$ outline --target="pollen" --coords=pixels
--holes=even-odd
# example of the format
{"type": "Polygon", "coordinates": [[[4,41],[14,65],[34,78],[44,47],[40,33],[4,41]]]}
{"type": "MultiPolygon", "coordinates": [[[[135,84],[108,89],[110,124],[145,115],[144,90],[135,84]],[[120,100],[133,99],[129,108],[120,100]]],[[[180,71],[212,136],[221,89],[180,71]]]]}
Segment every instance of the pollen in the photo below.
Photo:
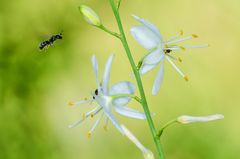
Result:
{"type": "Polygon", "coordinates": [[[87,137],[88,135],[88,139],[90,139],[92,134],[90,133],[92,132],[88,132],[87,137]]]}
{"type": "Polygon", "coordinates": [[[179,34],[182,36],[183,34],[183,29],[182,31],[181,29],[179,34]]]}
{"type": "Polygon", "coordinates": [[[181,47],[179,48],[185,51],[186,49],[186,48],[182,46],[178,46],[181,47]]]}
{"type": "Polygon", "coordinates": [[[181,62],[182,62],[182,60],[179,56],[178,58],[178,61],[181,62]]]}
{"type": "Polygon", "coordinates": [[[74,106],[76,104],[73,102],[68,102],[68,106],[74,106]]]}
{"type": "Polygon", "coordinates": [[[186,75],[183,77],[185,81],[189,81],[189,77],[186,75]]]}
{"type": "Polygon", "coordinates": [[[192,34],[193,39],[194,38],[198,38],[198,35],[194,34],[192,34]]]}
{"type": "Polygon", "coordinates": [[[106,125],[103,126],[103,127],[106,132],[108,130],[106,125]]]}

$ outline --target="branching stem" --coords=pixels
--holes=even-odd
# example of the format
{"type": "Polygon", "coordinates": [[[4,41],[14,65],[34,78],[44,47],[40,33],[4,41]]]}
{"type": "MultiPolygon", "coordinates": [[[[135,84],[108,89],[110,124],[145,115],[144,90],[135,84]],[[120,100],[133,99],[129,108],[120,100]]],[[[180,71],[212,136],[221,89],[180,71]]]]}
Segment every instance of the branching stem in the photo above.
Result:
{"type": "Polygon", "coordinates": [[[147,120],[149,127],[151,131],[152,136],[156,146],[159,156],[160,159],[164,159],[164,155],[160,141],[160,139],[157,135],[157,132],[152,119],[150,111],[148,107],[147,101],[146,99],[144,90],[140,75],[137,67],[135,63],[128,45],[128,43],[126,39],[124,30],[122,24],[120,16],[118,10],[117,6],[115,4],[114,0],[109,0],[111,6],[116,20],[117,22],[120,33],[120,39],[123,46],[127,55],[128,59],[130,63],[135,76],[138,88],[140,93],[141,99],[141,104],[143,108],[146,115],[147,120]]]}

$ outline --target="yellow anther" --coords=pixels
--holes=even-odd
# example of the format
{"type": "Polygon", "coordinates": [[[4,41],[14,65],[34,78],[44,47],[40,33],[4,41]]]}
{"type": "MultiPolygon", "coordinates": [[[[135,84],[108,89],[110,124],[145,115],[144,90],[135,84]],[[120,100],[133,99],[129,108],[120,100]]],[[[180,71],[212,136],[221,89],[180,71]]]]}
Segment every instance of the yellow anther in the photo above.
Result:
{"type": "Polygon", "coordinates": [[[198,38],[198,35],[194,34],[192,34],[193,39],[194,38],[198,38]]]}
{"type": "Polygon", "coordinates": [[[68,106],[74,106],[76,104],[73,102],[68,102],[68,106]]]}
{"type": "Polygon", "coordinates": [[[88,98],[84,98],[84,100],[88,100],[88,98]]]}
{"type": "Polygon", "coordinates": [[[104,125],[103,127],[105,131],[109,130],[107,129],[107,125],[104,125]]]}
{"type": "Polygon", "coordinates": [[[91,114],[91,118],[95,117],[94,116],[94,114],[91,114]]]}
{"type": "Polygon", "coordinates": [[[182,36],[183,34],[183,29],[182,31],[181,29],[179,34],[182,36]]]}
{"type": "Polygon", "coordinates": [[[185,51],[187,49],[185,47],[181,46],[179,46],[179,48],[185,51]]]}
{"type": "Polygon", "coordinates": [[[186,75],[185,74],[184,79],[185,81],[189,81],[189,77],[186,75]]]}
{"type": "Polygon", "coordinates": [[[82,115],[83,120],[84,119],[86,118],[86,114],[84,112],[82,115]]]}
{"type": "Polygon", "coordinates": [[[90,139],[92,134],[90,133],[92,132],[88,132],[88,134],[87,134],[89,139],[90,139]]]}
{"type": "Polygon", "coordinates": [[[178,61],[181,62],[182,62],[182,60],[179,56],[178,58],[178,61]]]}

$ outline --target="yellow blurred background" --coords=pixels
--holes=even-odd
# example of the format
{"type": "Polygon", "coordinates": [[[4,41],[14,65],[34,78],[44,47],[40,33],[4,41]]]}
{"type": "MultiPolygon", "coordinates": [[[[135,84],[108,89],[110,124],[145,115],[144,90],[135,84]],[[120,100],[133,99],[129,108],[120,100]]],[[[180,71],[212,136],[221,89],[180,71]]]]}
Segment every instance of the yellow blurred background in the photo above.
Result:
{"type": "MultiPolygon", "coordinates": [[[[117,27],[110,7],[107,0],[23,0],[15,1],[1,0],[0,5],[0,159],[68,159],[92,159],[99,158],[112,159],[132,159],[143,158],[141,152],[129,141],[125,138],[111,125],[107,133],[103,129],[103,123],[95,130],[91,139],[87,139],[87,133],[95,120],[90,119],[74,129],[68,129],[68,125],[81,117],[83,113],[89,110],[89,106],[71,108],[66,105],[70,101],[76,101],[90,96],[90,92],[95,89],[95,81],[90,60],[92,54],[96,54],[100,65],[100,71],[103,72],[103,66],[110,53],[116,53],[111,73],[111,84],[123,80],[134,81],[126,55],[119,41],[105,33],[87,24],[80,15],[77,8],[81,4],[86,4],[93,8],[100,16],[105,26],[117,31],[117,27]],[[58,41],[46,51],[39,52],[38,44],[50,36],[50,35],[63,31],[63,40],[58,41]]],[[[204,0],[200,1],[186,0],[144,0],[123,1],[120,11],[130,47],[137,62],[146,51],[129,34],[130,27],[137,24],[130,15],[134,14],[149,20],[158,27],[165,39],[183,30],[186,35],[194,33],[199,35],[199,39],[193,40],[185,44],[195,44],[210,43],[210,48],[190,50],[180,53],[184,61],[178,66],[190,76],[190,81],[186,82],[167,64],[163,85],[160,92],[157,96],[150,96],[152,85],[157,69],[143,76],[143,81],[151,111],[156,113],[154,120],[158,128],[167,121],[184,114],[193,115],[205,115],[217,113],[223,113],[226,119],[214,122],[185,125],[173,125],[163,133],[162,141],[167,159],[235,159],[240,158],[239,151],[240,146],[239,107],[240,100],[239,96],[240,80],[239,70],[240,46],[240,17],[240,0],[204,0]]],[[[155,148],[146,122],[127,119],[117,115],[120,121],[126,125],[138,138],[142,143],[156,154],[155,148]]],[[[137,109],[143,110],[136,102],[132,101],[129,105],[137,109]]]]}

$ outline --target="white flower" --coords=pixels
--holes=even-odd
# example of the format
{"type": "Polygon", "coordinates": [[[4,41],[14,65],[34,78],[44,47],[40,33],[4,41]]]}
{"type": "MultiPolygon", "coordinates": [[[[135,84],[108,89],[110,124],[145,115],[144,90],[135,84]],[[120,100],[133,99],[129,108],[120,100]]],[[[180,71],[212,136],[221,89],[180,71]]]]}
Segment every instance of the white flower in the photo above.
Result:
{"type": "Polygon", "coordinates": [[[89,137],[104,116],[106,117],[105,126],[106,127],[109,119],[115,127],[123,134],[125,134],[124,133],[120,124],[113,114],[113,110],[122,115],[127,117],[144,120],[146,118],[145,114],[134,109],[127,107],[126,108],[127,103],[131,100],[131,98],[126,96],[124,97],[114,98],[120,95],[130,95],[134,94],[135,90],[135,88],[133,84],[127,81],[122,81],[115,84],[109,89],[108,87],[110,75],[110,70],[112,62],[114,55],[111,55],[108,59],[105,65],[105,68],[102,83],[101,81],[101,85],[99,81],[98,70],[98,65],[97,60],[95,56],[92,57],[92,63],[96,79],[97,87],[95,91],[91,93],[91,99],[87,100],[88,99],[74,103],[72,102],[68,103],[71,105],[79,106],[83,104],[95,102],[97,106],[93,109],[85,114],[83,114],[83,117],[78,121],[68,126],[72,128],[83,122],[86,118],[91,117],[93,117],[100,113],[101,113],[100,117],[96,120],[95,124],[94,124],[89,132],[89,137]]]}
{"type": "Polygon", "coordinates": [[[183,73],[174,63],[172,60],[177,60],[181,62],[182,60],[179,58],[174,57],[171,53],[174,51],[180,50],[184,50],[188,48],[203,48],[208,46],[207,44],[195,46],[190,46],[184,45],[186,46],[177,45],[176,43],[180,42],[194,38],[197,38],[197,35],[191,35],[186,37],[180,38],[183,34],[182,30],[178,35],[172,37],[165,41],[163,39],[158,28],[149,22],[143,19],[136,16],[132,16],[142,24],[131,28],[131,33],[134,38],[138,41],[138,43],[148,50],[149,50],[149,52],[144,58],[142,62],[141,60],[140,74],[144,74],[148,72],[159,65],[157,64],[161,63],[160,68],[155,79],[154,84],[152,90],[152,94],[155,95],[159,92],[163,78],[164,70],[164,59],[166,59],[179,74],[187,81],[188,81],[188,76],[183,73]]]}
{"type": "Polygon", "coordinates": [[[225,117],[221,114],[213,114],[215,115],[203,116],[192,116],[184,115],[177,118],[177,122],[181,123],[182,124],[187,124],[195,122],[206,122],[216,120],[222,119],[225,117]]]}
{"type": "Polygon", "coordinates": [[[153,155],[152,151],[151,151],[143,146],[139,140],[123,125],[121,125],[121,126],[123,130],[125,135],[139,148],[142,152],[145,159],[154,159],[154,155],[153,155]]]}
{"type": "Polygon", "coordinates": [[[98,15],[89,7],[85,5],[81,5],[79,8],[79,10],[82,14],[84,19],[90,24],[95,26],[99,26],[98,27],[102,25],[101,22],[101,21],[98,15]]]}

